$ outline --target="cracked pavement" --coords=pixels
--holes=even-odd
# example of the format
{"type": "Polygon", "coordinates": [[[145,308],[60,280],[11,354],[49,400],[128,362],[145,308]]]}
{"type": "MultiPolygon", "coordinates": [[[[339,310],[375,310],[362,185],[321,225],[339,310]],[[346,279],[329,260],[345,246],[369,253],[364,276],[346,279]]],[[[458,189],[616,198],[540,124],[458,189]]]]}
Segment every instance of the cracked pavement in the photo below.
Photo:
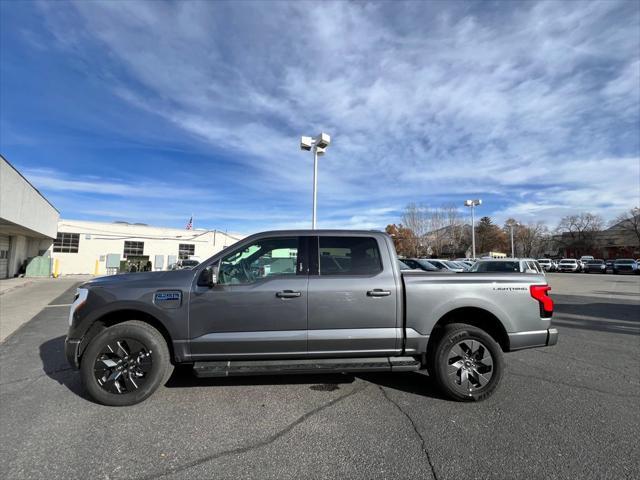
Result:
{"type": "MultiPolygon", "coordinates": [[[[473,405],[442,400],[425,373],[248,377],[197,380],[188,369],[177,369],[167,385],[142,404],[126,408],[103,407],[86,400],[76,372],[67,366],[62,351],[67,324],[67,308],[47,307],[0,345],[0,475],[4,478],[129,478],[133,479],[284,478],[434,478],[439,480],[465,478],[633,478],[640,471],[638,437],[640,416],[640,277],[597,276],[560,274],[549,276],[559,312],[554,318],[562,336],[554,348],[527,350],[505,355],[507,367],[501,388],[490,399],[473,405]]],[[[50,305],[69,304],[72,288],[50,305]]]]}

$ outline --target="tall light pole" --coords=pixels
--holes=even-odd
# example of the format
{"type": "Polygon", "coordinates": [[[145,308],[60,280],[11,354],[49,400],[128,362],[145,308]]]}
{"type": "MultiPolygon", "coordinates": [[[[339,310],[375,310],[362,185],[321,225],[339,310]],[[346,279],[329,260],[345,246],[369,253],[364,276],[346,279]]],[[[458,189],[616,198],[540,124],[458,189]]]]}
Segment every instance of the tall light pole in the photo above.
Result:
{"type": "Polygon", "coordinates": [[[475,199],[473,200],[465,200],[464,205],[471,208],[472,228],[472,258],[476,259],[475,240],[475,220],[474,211],[475,207],[482,204],[482,199],[475,199]]]}
{"type": "Polygon", "coordinates": [[[521,225],[517,222],[512,222],[508,224],[510,228],[511,246],[511,254],[512,252],[511,258],[515,258],[514,238],[514,227],[521,225]]]}
{"type": "Polygon", "coordinates": [[[307,151],[312,151],[314,156],[313,179],[313,195],[312,218],[312,229],[316,229],[317,197],[317,169],[318,157],[324,155],[325,152],[330,143],[330,136],[324,132],[315,137],[301,136],[300,149],[307,151]]]}

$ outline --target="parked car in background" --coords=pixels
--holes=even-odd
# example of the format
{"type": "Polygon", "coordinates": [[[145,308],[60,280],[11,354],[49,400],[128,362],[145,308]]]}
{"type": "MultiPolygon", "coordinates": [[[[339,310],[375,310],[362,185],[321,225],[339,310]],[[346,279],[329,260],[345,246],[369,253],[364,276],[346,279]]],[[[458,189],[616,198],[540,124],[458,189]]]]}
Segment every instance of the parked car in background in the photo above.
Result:
{"type": "Polygon", "coordinates": [[[420,260],[424,263],[425,262],[436,268],[441,271],[459,272],[463,272],[466,270],[461,266],[452,261],[440,259],[413,259],[416,260],[420,260]]]}
{"type": "Polygon", "coordinates": [[[428,262],[439,270],[442,271],[456,271],[454,270],[453,270],[445,264],[443,260],[435,259],[429,259],[428,262]]]}
{"type": "Polygon", "coordinates": [[[193,269],[194,268],[200,263],[199,261],[192,259],[181,259],[171,266],[171,270],[193,269]]]}
{"type": "Polygon", "coordinates": [[[586,266],[589,261],[594,260],[594,257],[589,255],[582,255],[579,260],[580,270],[581,272],[585,272],[586,266]]]}
{"type": "Polygon", "coordinates": [[[441,262],[451,271],[458,273],[465,272],[466,270],[463,266],[453,261],[447,260],[438,260],[441,262]]]}
{"type": "Polygon", "coordinates": [[[425,259],[413,258],[408,258],[401,260],[406,264],[413,269],[417,269],[425,271],[440,271],[440,269],[435,266],[425,259]]]}
{"type": "Polygon", "coordinates": [[[466,266],[470,269],[473,265],[475,262],[470,260],[464,259],[455,259],[454,261],[457,263],[462,264],[466,266]]]}
{"type": "Polygon", "coordinates": [[[507,273],[511,272],[544,274],[544,270],[535,259],[521,259],[508,258],[504,259],[494,259],[480,260],[474,264],[470,272],[503,272],[507,273]]]}
{"type": "Polygon", "coordinates": [[[543,258],[537,260],[539,264],[545,271],[550,272],[555,271],[556,269],[556,265],[551,259],[547,258],[543,258]]]}
{"type": "Polygon", "coordinates": [[[477,260],[478,259],[466,258],[456,258],[455,261],[460,262],[465,262],[463,263],[470,265],[468,266],[473,266],[473,265],[477,260]]]}
{"type": "Polygon", "coordinates": [[[638,265],[636,261],[632,259],[616,259],[613,266],[613,274],[628,273],[638,273],[638,265]]]}
{"type": "Polygon", "coordinates": [[[574,259],[562,259],[558,264],[558,272],[568,272],[575,273],[580,272],[581,268],[578,260],[574,259]]]}
{"type": "Polygon", "coordinates": [[[602,273],[602,274],[606,273],[606,266],[604,260],[600,259],[594,259],[587,261],[583,270],[586,273],[602,273]]]}
{"type": "Polygon", "coordinates": [[[463,268],[463,271],[470,271],[471,268],[472,267],[465,262],[459,261],[451,261],[451,263],[458,265],[463,268]]]}
{"type": "Polygon", "coordinates": [[[398,266],[400,270],[414,270],[415,268],[410,266],[402,260],[399,259],[398,262],[398,266]]]}

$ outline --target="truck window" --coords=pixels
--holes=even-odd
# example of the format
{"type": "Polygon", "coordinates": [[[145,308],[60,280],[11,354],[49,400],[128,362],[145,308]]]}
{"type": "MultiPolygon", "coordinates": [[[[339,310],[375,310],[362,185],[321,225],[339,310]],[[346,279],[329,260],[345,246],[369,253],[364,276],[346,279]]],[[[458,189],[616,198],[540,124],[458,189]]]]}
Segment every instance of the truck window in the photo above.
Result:
{"type": "Polygon", "coordinates": [[[370,275],[378,273],[382,271],[382,266],[379,248],[377,242],[374,238],[366,237],[335,237],[321,236],[319,239],[319,275],[370,275]]]}
{"type": "Polygon", "coordinates": [[[298,260],[298,238],[277,237],[262,239],[253,244],[233,252],[221,260],[219,272],[219,284],[249,284],[266,277],[285,275],[296,275],[296,267],[298,260]]]}

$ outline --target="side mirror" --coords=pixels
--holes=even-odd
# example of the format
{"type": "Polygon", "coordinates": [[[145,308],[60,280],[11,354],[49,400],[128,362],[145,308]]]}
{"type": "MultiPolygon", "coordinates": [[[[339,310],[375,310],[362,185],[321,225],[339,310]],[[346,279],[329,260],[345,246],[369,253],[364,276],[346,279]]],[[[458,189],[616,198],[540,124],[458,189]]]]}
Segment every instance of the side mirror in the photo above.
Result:
{"type": "Polygon", "coordinates": [[[217,284],[218,280],[218,269],[217,265],[215,266],[209,266],[204,269],[201,274],[198,284],[201,286],[206,286],[212,288],[217,284]]]}

